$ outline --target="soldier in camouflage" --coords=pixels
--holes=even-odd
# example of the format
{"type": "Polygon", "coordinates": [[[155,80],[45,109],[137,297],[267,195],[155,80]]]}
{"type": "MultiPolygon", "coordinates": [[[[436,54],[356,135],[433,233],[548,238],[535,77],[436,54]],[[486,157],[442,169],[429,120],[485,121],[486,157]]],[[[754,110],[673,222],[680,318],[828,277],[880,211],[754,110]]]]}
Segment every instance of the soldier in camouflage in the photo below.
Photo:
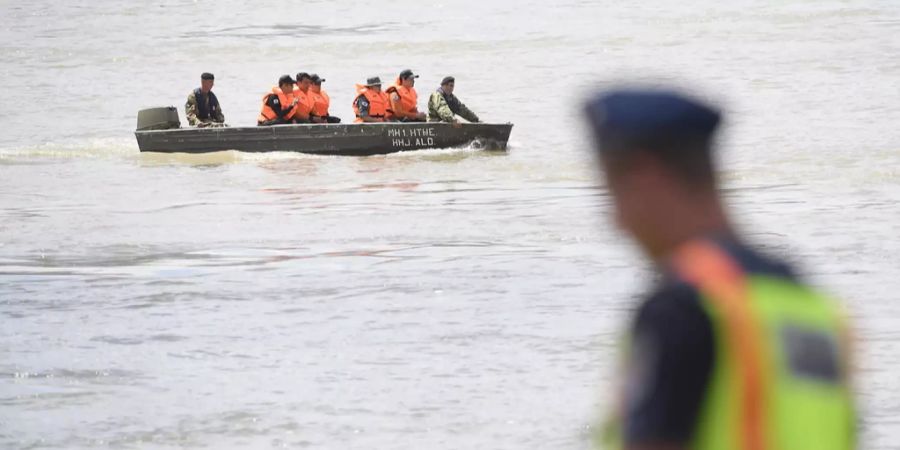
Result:
{"type": "Polygon", "coordinates": [[[189,94],[185,106],[185,113],[189,125],[199,127],[222,127],[227,126],[224,122],[224,116],[216,96],[211,90],[214,84],[214,75],[210,73],[203,73],[201,76],[201,87],[197,88],[189,94]]]}
{"type": "Polygon", "coordinates": [[[470,122],[476,123],[480,121],[477,115],[465,106],[453,93],[455,85],[455,79],[451,76],[447,76],[442,80],[441,85],[430,97],[428,103],[428,120],[434,122],[441,122],[458,123],[457,115],[465,119],[470,122]]]}

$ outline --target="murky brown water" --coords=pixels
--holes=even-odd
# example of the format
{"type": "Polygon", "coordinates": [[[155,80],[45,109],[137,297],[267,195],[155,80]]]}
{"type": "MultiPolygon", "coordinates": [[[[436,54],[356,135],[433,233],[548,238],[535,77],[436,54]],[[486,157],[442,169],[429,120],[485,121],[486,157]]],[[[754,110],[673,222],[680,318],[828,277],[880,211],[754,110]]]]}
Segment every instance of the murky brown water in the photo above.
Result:
{"type": "Polygon", "coordinates": [[[622,320],[650,274],[644,261],[604,217],[609,205],[595,178],[578,116],[581,95],[599,79],[666,79],[691,86],[725,103],[726,192],[744,231],[766,251],[796,261],[813,281],[844,297],[859,326],[859,380],[865,448],[892,448],[900,438],[900,280],[900,215],[900,137],[897,92],[900,10],[891,2],[796,2],[788,5],[555,2],[396,2],[368,7],[341,2],[214,2],[123,3],[104,0],[76,5],[54,3],[0,4],[0,376],[0,448],[584,448],[598,412],[622,320]],[[349,119],[352,84],[374,74],[390,80],[406,66],[420,72],[419,96],[431,91],[443,75],[454,74],[459,96],[486,120],[515,123],[509,154],[438,150],[370,158],[342,158],[224,153],[192,157],[139,154],[132,133],[138,108],[182,104],[202,71],[212,71],[229,124],[253,124],[261,95],[280,74],[306,70],[324,75],[337,114],[349,119]]]}

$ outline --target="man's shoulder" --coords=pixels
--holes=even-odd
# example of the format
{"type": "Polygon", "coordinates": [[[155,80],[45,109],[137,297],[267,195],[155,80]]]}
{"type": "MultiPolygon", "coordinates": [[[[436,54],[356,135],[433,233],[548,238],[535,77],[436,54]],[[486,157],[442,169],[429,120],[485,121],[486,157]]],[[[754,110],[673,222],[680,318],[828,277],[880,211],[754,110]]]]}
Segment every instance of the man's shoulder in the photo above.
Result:
{"type": "Polygon", "coordinates": [[[669,318],[676,318],[688,316],[704,315],[700,301],[700,293],[694,286],[676,278],[668,278],[647,295],[638,308],[636,317],[639,322],[664,322],[669,318]]]}
{"type": "Polygon", "coordinates": [[[188,94],[187,99],[190,102],[195,102],[196,100],[196,92],[193,90],[188,94]]]}
{"type": "MultiPolygon", "coordinates": [[[[673,273],[666,273],[662,282],[658,284],[654,290],[649,293],[639,307],[637,313],[637,317],[675,317],[682,314],[695,314],[703,311],[700,292],[696,286],[683,280],[673,273]]],[[[771,258],[760,253],[741,242],[730,240],[721,240],[716,243],[741,267],[743,271],[751,275],[764,275],[795,280],[795,273],[789,265],[777,259],[771,258]]]]}
{"type": "Polygon", "coordinates": [[[746,273],[753,275],[763,275],[794,280],[798,279],[792,267],[787,263],[779,259],[765,254],[754,248],[740,241],[731,239],[716,240],[717,245],[725,251],[742,269],[746,273]]]}
{"type": "Polygon", "coordinates": [[[694,429],[714,359],[714,343],[712,322],[700,304],[699,293],[690,285],[674,280],[666,280],[644,300],[638,309],[631,332],[624,403],[626,418],[625,441],[631,443],[660,442],[687,443],[694,429]]]}

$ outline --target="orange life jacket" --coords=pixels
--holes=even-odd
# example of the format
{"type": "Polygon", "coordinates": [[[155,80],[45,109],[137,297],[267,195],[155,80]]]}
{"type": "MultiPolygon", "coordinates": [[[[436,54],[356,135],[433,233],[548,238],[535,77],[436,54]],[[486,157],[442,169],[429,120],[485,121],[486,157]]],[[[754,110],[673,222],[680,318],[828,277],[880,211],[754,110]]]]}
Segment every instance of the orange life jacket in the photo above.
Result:
{"type": "MultiPolygon", "coordinates": [[[[258,122],[263,122],[275,119],[279,116],[267,103],[270,95],[274,94],[278,96],[279,101],[282,106],[289,105],[293,102],[293,94],[285,94],[280,87],[276,86],[271,88],[271,92],[266,94],[262,98],[262,106],[260,114],[258,118],[258,122]]],[[[293,119],[294,112],[293,110],[285,116],[285,120],[293,119]]]]}
{"type": "Polygon", "coordinates": [[[304,92],[295,84],[293,94],[295,98],[299,98],[299,102],[291,113],[294,118],[305,120],[309,120],[310,113],[314,104],[312,93],[311,91],[304,92]]]}
{"type": "Polygon", "coordinates": [[[315,91],[311,87],[310,93],[313,98],[314,104],[310,115],[321,117],[329,116],[330,98],[327,93],[323,90],[315,91]]]}
{"type": "Polygon", "coordinates": [[[418,112],[417,105],[418,95],[414,87],[407,88],[403,86],[399,77],[395,83],[386,90],[389,99],[388,114],[388,118],[400,118],[405,117],[415,119],[418,112]],[[400,113],[393,110],[393,102],[390,101],[391,94],[396,92],[400,98],[399,102],[404,112],[400,113]]]}
{"type": "Polygon", "coordinates": [[[355,97],[352,106],[356,118],[355,122],[363,122],[362,118],[360,117],[356,101],[360,95],[365,96],[369,103],[369,109],[368,116],[383,121],[386,116],[389,103],[387,95],[383,92],[375,92],[362,85],[357,85],[357,92],[359,95],[355,97]]]}

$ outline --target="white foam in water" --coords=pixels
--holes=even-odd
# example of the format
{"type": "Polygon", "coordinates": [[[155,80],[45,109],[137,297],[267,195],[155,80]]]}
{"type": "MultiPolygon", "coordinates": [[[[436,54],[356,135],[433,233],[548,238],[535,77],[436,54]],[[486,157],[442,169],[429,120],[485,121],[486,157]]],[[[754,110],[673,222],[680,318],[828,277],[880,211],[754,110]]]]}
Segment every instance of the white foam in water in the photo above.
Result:
{"type": "Polygon", "coordinates": [[[8,148],[0,148],[0,160],[7,158],[46,158],[50,159],[73,158],[104,158],[133,156],[139,153],[136,141],[132,135],[127,137],[117,137],[95,138],[82,140],[52,141],[39,144],[8,148]]]}

